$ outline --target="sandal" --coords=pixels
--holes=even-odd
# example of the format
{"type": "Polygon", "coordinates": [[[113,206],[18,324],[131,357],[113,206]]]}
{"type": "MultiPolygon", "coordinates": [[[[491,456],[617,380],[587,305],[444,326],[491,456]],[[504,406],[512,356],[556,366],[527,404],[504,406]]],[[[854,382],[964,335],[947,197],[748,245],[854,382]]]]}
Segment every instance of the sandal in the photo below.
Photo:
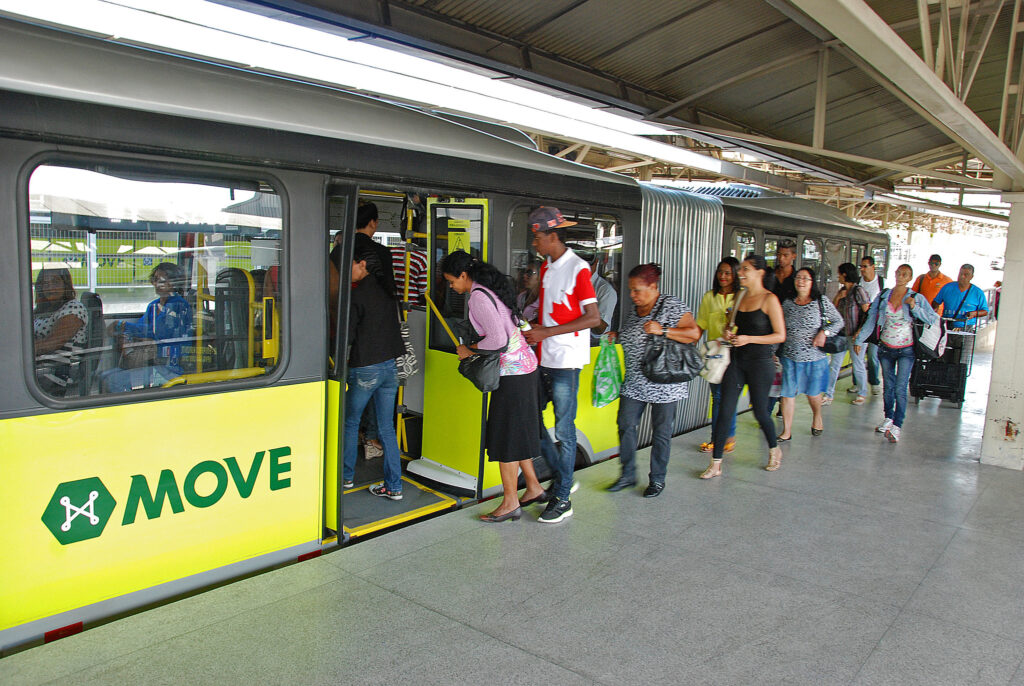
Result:
{"type": "Polygon", "coordinates": [[[704,453],[711,453],[714,449],[714,445],[712,441],[708,441],[700,444],[698,448],[699,452],[704,453]]]}
{"type": "Polygon", "coordinates": [[[852,405],[862,405],[866,402],[866,398],[865,396],[861,396],[859,395],[853,400],[851,402],[852,405]]]}
{"type": "Polygon", "coordinates": [[[765,468],[766,471],[775,471],[779,469],[781,465],[782,453],[781,448],[777,447],[769,449],[769,459],[768,464],[765,468]]]}
{"type": "Polygon", "coordinates": [[[712,462],[706,470],[698,477],[705,480],[720,476],[722,475],[721,464],[721,460],[712,460],[712,462]]]}
{"type": "Polygon", "coordinates": [[[734,437],[727,439],[723,449],[725,453],[732,453],[735,449],[736,442],[734,437]]]}

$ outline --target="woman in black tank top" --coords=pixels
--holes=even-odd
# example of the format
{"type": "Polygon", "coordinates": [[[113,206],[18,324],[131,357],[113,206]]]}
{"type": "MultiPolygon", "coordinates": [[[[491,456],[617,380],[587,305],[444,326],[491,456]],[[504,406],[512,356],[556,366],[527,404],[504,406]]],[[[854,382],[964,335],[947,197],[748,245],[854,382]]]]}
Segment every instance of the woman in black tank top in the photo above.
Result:
{"type": "Polygon", "coordinates": [[[785,340],[785,327],[781,305],[777,297],[766,288],[765,280],[774,279],[762,255],[750,255],[742,262],[739,272],[740,285],[747,289],[740,303],[735,322],[735,330],[726,332],[724,337],[734,346],[731,352],[730,364],[722,380],[721,393],[721,406],[713,431],[714,450],[711,465],[700,475],[703,480],[722,475],[721,466],[723,448],[743,385],[749,386],[751,406],[769,446],[768,472],[777,470],[781,462],[781,450],[777,444],[775,428],[768,406],[768,398],[775,372],[773,357],[774,347],[785,340]]]}

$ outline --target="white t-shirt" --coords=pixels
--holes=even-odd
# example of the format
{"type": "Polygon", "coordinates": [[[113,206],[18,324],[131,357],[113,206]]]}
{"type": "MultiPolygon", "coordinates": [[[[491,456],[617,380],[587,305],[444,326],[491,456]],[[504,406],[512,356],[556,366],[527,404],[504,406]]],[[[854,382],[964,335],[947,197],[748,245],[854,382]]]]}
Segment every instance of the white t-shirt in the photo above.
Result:
{"type": "MultiPolygon", "coordinates": [[[[582,316],[584,307],[589,304],[598,302],[590,277],[589,265],[575,254],[570,248],[566,248],[565,253],[556,261],[547,260],[542,266],[540,275],[541,285],[539,300],[540,325],[548,327],[569,323],[582,316]]],[[[588,330],[578,331],[552,336],[543,340],[537,348],[541,366],[550,368],[581,369],[590,362],[590,342],[588,330]]]]}
{"type": "Polygon", "coordinates": [[[866,292],[872,302],[878,295],[881,289],[879,276],[876,271],[876,276],[871,282],[864,279],[861,280],[860,284],[866,292]]]}

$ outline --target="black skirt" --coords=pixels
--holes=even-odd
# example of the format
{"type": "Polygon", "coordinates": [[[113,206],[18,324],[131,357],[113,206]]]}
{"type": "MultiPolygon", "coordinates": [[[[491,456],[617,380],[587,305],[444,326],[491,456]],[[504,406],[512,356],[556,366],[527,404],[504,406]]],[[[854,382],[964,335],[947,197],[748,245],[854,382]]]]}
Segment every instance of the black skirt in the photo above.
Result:
{"type": "Polygon", "coordinates": [[[540,444],[541,418],[538,395],[539,371],[535,370],[528,375],[501,376],[498,389],[490,394],[487,424],[486,448],[490,462],[516,462],[540,456],[540,444]]]}

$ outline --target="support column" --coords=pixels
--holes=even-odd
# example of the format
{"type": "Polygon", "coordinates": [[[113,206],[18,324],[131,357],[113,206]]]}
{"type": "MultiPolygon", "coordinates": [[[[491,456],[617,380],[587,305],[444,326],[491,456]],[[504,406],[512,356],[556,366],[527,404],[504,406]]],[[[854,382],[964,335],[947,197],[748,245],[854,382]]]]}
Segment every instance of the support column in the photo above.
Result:
{"type": "Polygon", "coordinates": [[[1019,353],[1024,334],[1024,193],[1003,193],[1003,201],[1011,204],[1011,209],[1006,248],[1003,284],[1000,300],[1000,315],[997,325],[992,367],[992,373],[982,445],[981,463],[1019,470],[1024,469],[1024,374],[1024,356],[1019,353]]]}

